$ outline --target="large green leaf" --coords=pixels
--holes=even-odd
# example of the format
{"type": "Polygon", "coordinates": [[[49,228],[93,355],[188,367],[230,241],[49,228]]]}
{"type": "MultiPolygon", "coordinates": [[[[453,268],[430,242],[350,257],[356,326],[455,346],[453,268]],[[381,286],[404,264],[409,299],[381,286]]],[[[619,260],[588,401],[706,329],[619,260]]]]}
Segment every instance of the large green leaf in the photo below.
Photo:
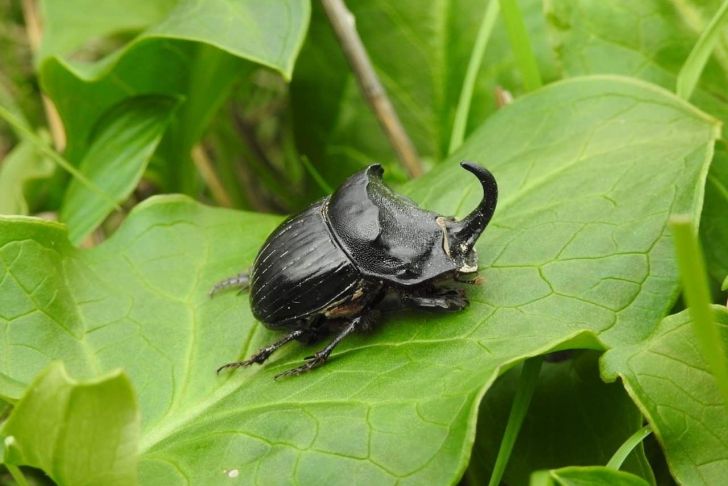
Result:
{"type": "MultiPolygon", "coordinates": [[[[677,75],[699,35],[715,13],[722,2],[718,0],[697,1],[659,0],[643,0],[639,2],[620,0],[605,2],[598,0],[545,0],[545,10],[551,27],[555,50],[567,75],[574,76],[593,74],[619,74],[633,76],[658,84],[670,90],[675,91],[677,75]]],[[[728,37],[723,35],[705,69],[693,98],[696,105],[724,120],[728,120],[728,100],[724,89],[728,74],[728,37]]]]}
{"type": "MultiPolygon", "coordinates": [[[[506,484],[527,484],[530,474],[536,470],[577,465],[607,464],[612,455],[626,439],[642,426],[643,416],[619,384],[606,384],[600,379],[597,352],[585,351],[560,362],[543,364],[527,417],[520,432],[503,478],[506,484]]],[[[477,427],[478,431],[468,474],[475,484],[486,484],[492,470],[520,376],[520,368],[514,368],[500,378],[487,393],[480,407],[477,427]]],[[[625,462],[623,469],[653,481],[650,467],[640,446],[625,462]]]]}
{"type": "Polygon", "coordinates": [[[68,185],[59,216],[60,220],[68,225],[70,242],[78,244],[112,212],[115,206],[125,200],[137,185],[164,132],[177,104],[177,100],[167,97],[149,96],[130,99],[111,109],[100,122],[96,135],[79,167],[80,171],[104,193],[96,192],[75,179],[68,185]]]}
{"type": "MultiPolygon", "coordinates": [[[[347,3],[356,18],[356,25],[373,63],[404,125],[425,162],[440,161],[446,157],[455,112],[469,58],[474,44],[480,19],[484,15],[486,2],[479,0],[441,0],[425,8],[419,0],[397,1],[367,0],[347,3]]],[[[292,98],[297,141],[300,149],[336,184],[353,171],[376,160],[401,175],[401,170],[385,136],[364,100],[325,15],[320,8],[314,8],[311,28],[294,73],[292,85],[292,98]]],[[[494,109],[494,88],[498,83],[519,94],[522,90],[505,32],[500,23],[493,33],[474,92],[469,127],[476,128],[494,109]]],[[[536,42],[541,67],[547,80],[555,78],[552,55],[545,40],[545,27],[540,0],[521,1],[531,35],[544,42],[536,42]]]]}
{"type": "Polygon", "coordinates": [[[141,480],[148,484],[214,483],[235,475],[246,482],[390,483],[395,481],[440,484],[456,481],[467,464],[480,398],[499,373],[527,357],[560,347],[602,347],[641,342],[673,303],[678,287],[666,221],[672,210],[696,214],[702,199],[702,186],[718,128],[715,121],[655,86],[615,77],[594,77],[550,85],[501,110],[476,132],[454,158],[408,188],[412,197],[431,208],[463,216],[480,196],[475,180],[454,163],[463,157],[478,161],[495,171],[503,195],[493,222],[479,244],[485,285],[470,287],[471,308],[458,314],[412,313],[389,319],[371,334],[350,337],[322,370],[276,383],[272,377],[312,352],[293,344],[265,366],[216,377],[215,368],[272,340],[275,335],[254,322],[246,299],[229,294],[210,300],[205,293],[216,280],[250,265],[260,244],[279,218],[207,208],[181,197],[157,198],[139,205],[113,237],[92,251],[71,248],[61,225],[24,218],[0,219],[0,337],[0,395],[13,399],[18,386],[4,387],[8,379],[22,387],[52,359],[63,359],[75,377],[92,376],[110,368],[123,367],[138,390],[143,419],[139,453],[141,480]]]}
{"type": "MultiPolygon", "coordinates": [[[[680,484],[721,484],[725,480],[728,469],[728,414],[714,379],[701,356],[691,326],[689,313],[685,311],[664,319],[656,329],[640,343],[611,350],[604,355],[602,364],[606,375],[621,378],[628,392],[640,407],[650,423],[656,436],[663,446],[673,476],[680,484]]],[[[715,306],[716,320],[720,326],[724,343],[728,343],[728,312],[725,307],[715,306]]]]}
{"type": "Polygon", "coordinates": [[[583,466],[581,467],[566,467],[542,472],[533,476],[530,482],[531,486],[646,486],[649,484],[645,480],[637,476],[621,471],[614,470],[603,466],[583,466]]]}
{"type": "Polygon", "coordinates": [[[11,465],[30,465],[42,469],[59,485],[101,484],[125,486],[137,482],[137,448],[140,417],[131,384],[123,372],[116,370],[103,377],[87,382],[76,382],[67,375],[62,363],[55,362],[43,371],[30,386],[0,430],[0,439],[5,447],[0,453],[0,462],[11,465]]]}
{"type": "MultiPolygon", "coordinates": [[[[41,83],[59,109],[68,137],[69,159],[78,160],[85,151],[89,131],[102,113],[127,97],[146,94],[185,95],[198,106],[219,107],[219,98],[238,73],[242,59],[273,68],[286,76],[290,75],[307,27],[310,7],[308,0],[281,0],[261,2],[254,0],[219,0],[203,2],[188,0],[157,2],[132,14],[120,15],[117,23],[106,20],[109,10],[130,9],[143,2],[135,1],[133,6],[109,6],[103,9],[88,8],[88,0],[50,1],[45,10],[45,22],[50,25],[42,53],[65,53],[95,35],[106,34],[129,28],[147,28],[120,50],[93,64],[74,62],[54,55],[42,59],[40,67],[41,83]],[[209,49],[220,51],[218,65],[211,71],[198,71],[200,57],[207,58],[209,49]],[[198,89],[200,80],[210,73],[216,74],[215,84],[198,89]],[[68,15],[68,10],[88,13],[83,15],[68,15]],[[101,25],[88,27],[98,19],[101,25]]],[[[200,126],[210,115],[205,115],[196,120],[200,126]]],[[[185,131],[200,132],[196,126],[185,131]]]]}

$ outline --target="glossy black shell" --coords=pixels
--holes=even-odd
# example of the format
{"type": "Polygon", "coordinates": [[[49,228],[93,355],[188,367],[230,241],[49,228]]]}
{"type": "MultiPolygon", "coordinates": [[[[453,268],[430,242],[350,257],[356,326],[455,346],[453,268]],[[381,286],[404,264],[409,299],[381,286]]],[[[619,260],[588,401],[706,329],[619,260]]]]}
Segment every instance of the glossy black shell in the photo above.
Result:
{"type": "Polygon", "coordinates": [[[372,165],[350,177],[334,194],[316,203],[301,213],[284,221],[269,237],[256,258],[251,271],[251,308],[256,318],[271,328],[285,327],[324,313],[336,306],[367,297],[361,294],[368,288],[383,283],[399,286],[413,286],[455,271],[457,266],[444,250],[445,229],[437,214],[420,208],[413,202],[393,192],[381,180],[382,170],[379,165],[372,165]]]}
{"type": "Polygon", "coordinates": [[[258,254],[251,270],[250,292],[251,308],[255,317],[269,328],[285,327],[323,312],[334,303],[348,300],[357,290],[357,285],[361,279],[359,272],[334,240],[322,213],[325,199],[316,203],[301,213],[286,220],[271,234],[258,254]]]}

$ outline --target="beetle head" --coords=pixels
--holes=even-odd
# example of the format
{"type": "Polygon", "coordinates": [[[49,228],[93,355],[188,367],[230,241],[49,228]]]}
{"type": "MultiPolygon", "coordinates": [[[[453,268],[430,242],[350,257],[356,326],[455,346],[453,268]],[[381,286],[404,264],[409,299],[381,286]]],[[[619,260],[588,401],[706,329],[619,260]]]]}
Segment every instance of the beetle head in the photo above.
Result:
{"type": "Polygon", "coordinates": [[[498,190],[495,178],[488,170],[478,165],[467,162],[460,162],[462,167],[475,175],[481,183],[484,193],[480,204],[467,216],[459,221],[448,219],[444,221],[447,236],[445,240],[447,246],[445,250],[455,262],[459,273],[472,273],[477,271],[477,255],[474,245],[492,217],[497,203],[498,190]]]}

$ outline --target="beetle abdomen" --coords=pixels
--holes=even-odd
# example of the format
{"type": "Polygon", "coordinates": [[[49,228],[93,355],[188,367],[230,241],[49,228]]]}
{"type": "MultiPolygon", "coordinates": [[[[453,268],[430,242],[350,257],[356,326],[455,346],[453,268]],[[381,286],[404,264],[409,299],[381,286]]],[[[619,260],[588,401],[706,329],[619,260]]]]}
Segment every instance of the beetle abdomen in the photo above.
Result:
{"type": "Polygon", "coordinates": [[[285,221],[268,238],[253,264],[250,289],[251,307],[256,318],[270,328],[286,327],[301,319],[324,312],[332,303],[343,300],[354,294],[361,279],[358,271],[334,241],[321,212],[322,200],[301,213],[285,221]]]}

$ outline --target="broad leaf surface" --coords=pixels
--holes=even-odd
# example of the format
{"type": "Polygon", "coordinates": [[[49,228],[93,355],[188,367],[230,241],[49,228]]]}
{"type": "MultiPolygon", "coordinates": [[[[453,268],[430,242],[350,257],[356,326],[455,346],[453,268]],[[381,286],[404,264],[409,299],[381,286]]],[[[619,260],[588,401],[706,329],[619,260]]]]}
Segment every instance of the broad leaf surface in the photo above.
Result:
{"type": "MultiPolygon", "coordinates": [[[[605,2],[598,0],[545,0],[545,11],[551,27],[553,43],[566,75],[573,76],[596,74],[621,74],[644,79],[674,91],[677,75],[697,39],[722,2],[718,0],[697,1],[659,0],[645,0],[638,2],[623,0],[605,2]]],[[[724,33],[705,69],[692,99],[695,104],[723,120],[728,120],[728,100],[724,88],[728,74],[728,37],[724,33]]]]}
{"type": "MultiPolygon", "coordinates": [[[[564,361],[543,363],[536,389],[503,478],[505,484],[527,484],[531,472],[543,469],[580,465],[607,464],[612,455],[626,439],[642,426],[643,416],[620,384],[605,384],[599,376],[598,353],[594,351],[578,352],[564,361]]],[[[488,483],[506,424],[520,376],[520,367],[510,370],[495,382],[484,398],[479,411],[476,440],[468,470],[468,478],[478,484],[488,483]]],[[[650,467],[640,446],[627,459],[621,468],[654,482],[650,467]]]]}
{"type": "Polygon", "coordinates": [[[28,388],[26,394],[16,405],[10,416],[0,429],[0,439],[5,446],[0,461],[5,464],[30,465],[42,469],[59,485],[99,484],[124,486],[135,483],[138,475],[136,447],[138,442],[140,417],[131,383],[122,371],[117,370],[97,379],[85,382],[76,382],[67,375],[62,363],[55,362],[42,372],[28,388]]]}
{"type": "MultiPolygon", "coordinates": [[[[346,3],[356,18],[356,25],[378,74],[402,121],[425,163],[439,162],[446,158],[455,111],[478,28],[487,2],[476,0],[441,0],[424,9],[420,0],[397,1],[368,0],[346,3]]],[[[321,8],[315,2],[309,35],[296,65],[292,85],[292,98],[298,148],[322,168],[321,172],[334,179],[328,183],[335,186],[349,174],[374,161],[384,163],[391,175],[402,171],[388,142],[362,95],[321,8]]],[[[497,83],[518,94],[522,92],[521,83],[515,71],[513,57],[500,21],[494,30],[475,88],[470,117],[470,128],[476,128],[494,109],[494,89],[497,83]]],[[[554,62],[545,37],[545,26],[540,0],[522,1],[527,23],[537,49],[540,67],[547,80],[555,78],[554,62]]]]}
{"type": "MultiPolygon", "coordinates": [[[[612,378],[619,376],[633,399],[640,407],[650,423],[654,433],[662,445],[673,476],[680,484],[721,484],[728,475],[728,414],[714,379],[701,356],[691,326],[689,312],[685,312],[665,318],[643,342],[607,351],[603,358],[604,373],[612,378]]],[[[715,317],[721,328],[724,346],[728,346],[728,312],[725,308],[715,306],[715,317]]]]}
{"type": "MultiPolygon", "coordinates": [[[[89,131],[103,112],[127,97],[146,94],[188,95],[195,86],[199,50],[214,49],[220,51],[224,66],[239,66],[240,59],[270,67],[289,77],[308,24],[310,3],[305,0],[281,0],[261,2],[254,0],[220,0],[201,2],[186,0],[175,2],[154,2],[148,7],[138,10],[139,15],[120,16],[118,24],[91,26],[96,16],[68,15],[67,10],[98,12],[105,19],[109,9],[122,8],[109,6],[101,10],[89,9],[87,0],[50,1],[45,10],[45,22],[51,25],[42,52],[65,53],[94,35],[107,34],[127,28],[146,28],[143,32],[119,50],[91,65],[54,56],[41,59],[40,74],[42,84],[59,109],[68,137],[69,158],[76,161],[84,152],[89,131]],[[60,47],[54,48],[56,41],[60,47]]],[[[209,97],[213,106],[220,92],[194,92],[195,102],[204,104],[209,97]]],[[[235,78],[235,69],[221,69],[219,83],[225,85],[235,78]]]]}
{"type": "Polygon", "coordinates": [[[602,466],[584,466],[580,467],[572,466],[538,473],[533,476],[530,483],[531,486],[646,486],[649,484],[644,479],[629,473],[612,469],[602,466]]]}
{"type": "Polygon", "coordinates": [[[149,161],[157,147],[178,103],[173,98],[148,96],[130,99],[111,109],[100,122],[96,135],[79,167],[80,171],[106,195],[99,194],[75,179],[68,185],[58,218],[67,225],[71,242],[78,244],[104,220],[114,209],[114,205],[123,202],[136,187],[149,161]]]}
{"type": "MultiPolygon", "coordinates": [[[[274,382],[272,376],[298,363],[313,350],[292,345],[265,366],[217,377],[213,371],[220,364],[248,354],[277,336],[253,321],[246,298],[231,293],[210,300],[205,293],[215,281],[249,266],[264,238],[280,220],[274,217],[207,208],[180,197],[157,198],[139,205],[113,237],[95,250],[74,250],[60,225],[23,218],[4,219],[0,231],[0,330],[0,382],[26,383],[52,359],[63,359],[73,376],[92,376],[118,366],[127,371],[137,391],[143,418],[140,446],[140,477],[148,484],[215,483],[234,471],[240,482],[407,483],[449,483],[457,480],[467,464],[480,398],[500,372],[529,356],[560,347],[599,347],[641,342],[673,303],[678,286],[666,222],[671,211],[698,213],[704,180],[718,128],[717,122],[656,87],[617,77],[595,77],[555,84],[529,95],[495,114],[451,160],[408,188],[411,196],[431,209],[463,216],[481,196],[475,181],[455,163],[465,158],[482,162],[498,176],[502,197],[495,218],[478,245],[486,284],[468,289],[471,307],[458,315],[415,313],[390,317],[370,334],[347,338],[326,367],[301,377],[274,382]]],[[[15,387],[3,387],[0,394],[13,398],[15,387]]]]}

